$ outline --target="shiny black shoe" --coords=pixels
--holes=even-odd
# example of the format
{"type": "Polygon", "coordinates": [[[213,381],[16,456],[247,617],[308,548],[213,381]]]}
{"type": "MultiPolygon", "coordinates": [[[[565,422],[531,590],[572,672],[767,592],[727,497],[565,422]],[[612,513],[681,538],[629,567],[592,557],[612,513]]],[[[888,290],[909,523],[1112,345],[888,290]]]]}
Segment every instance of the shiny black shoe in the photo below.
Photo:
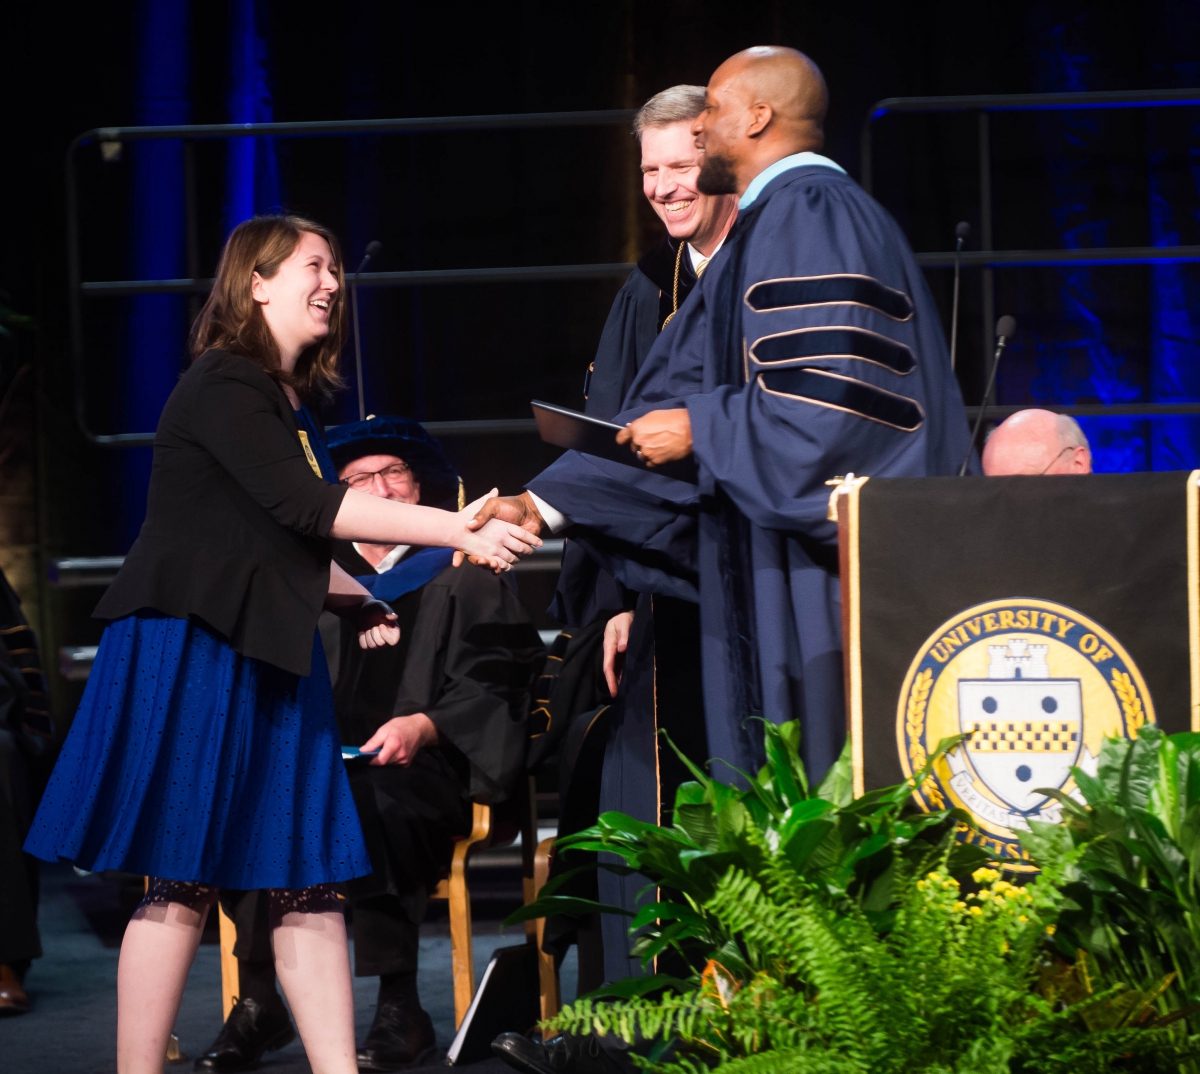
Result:
{"type": "Polygon", "coordinates": [[[277,1050],[284,1047],[295,1039],[296,1034],[282,1000],[262,1004],[250,997],[237,1000],[215,1041],[194,1063],[194,1070],[214,1074],[230,1074],[255,1068],[265,1052],[277,1050]]]}
{"type": "Polygon", "coordinates": [[[393,1072],[432,1060],[436,1053],[436,1035],[429,1015],[416,1002],[400,1000],[385,1000],[378,1004],[372,1025],[365,1040],[356,1055],[358,1070],[365,1072],[393,1072]]]}
{"type": "Polygon", "coordinates": [[[562,1034],[545,1041],[532,1040],[516,1032],[507,1032],[497,1037],[491,1044],[492,1053],[523,1074],[623,1074],[634,1069],[631,1065],[620,1063],[607,1053],[594,1035],[578,1036],[562,1034]]]}

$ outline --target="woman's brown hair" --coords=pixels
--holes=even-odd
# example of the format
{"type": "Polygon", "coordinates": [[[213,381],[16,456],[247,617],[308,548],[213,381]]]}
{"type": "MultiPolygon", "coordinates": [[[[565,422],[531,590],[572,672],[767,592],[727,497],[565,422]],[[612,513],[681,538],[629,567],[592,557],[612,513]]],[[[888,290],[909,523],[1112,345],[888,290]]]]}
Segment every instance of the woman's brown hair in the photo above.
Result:
{"type": "Polygon", "coordinates": [[[227,350],[253,360],[277,380],[292,387],[303,398],[326,394],[343,385],[338,372],[339,355],[346,338],[345,283],[340,247],[334,234],[322,225],[295,215],[268,215],[255,217],[236,226],[228,237],[220,258],[213,288],[193,326],[188,346],[192,360],[211,349],[227,350]],[[330,245],[339,289],[331,304],[328,335],[302,353],[290,375],[281,368],[278,346],[250,290],[255,271],[266,280],[274,276],[282,263],[293,253],[305,232],[320,236],[330,245]]]}

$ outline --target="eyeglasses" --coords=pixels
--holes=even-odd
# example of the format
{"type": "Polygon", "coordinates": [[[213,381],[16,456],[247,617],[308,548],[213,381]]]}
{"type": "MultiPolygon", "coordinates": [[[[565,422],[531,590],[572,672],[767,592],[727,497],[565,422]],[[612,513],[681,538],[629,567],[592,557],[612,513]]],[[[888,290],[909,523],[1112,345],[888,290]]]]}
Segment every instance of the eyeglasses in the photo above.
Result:
{"type": "Polygon", "coordinates": [[[353,489],[363,489],[370,486],[376,476],[381,477],[385,483],[391,486],[402,486],[412,482],[412,472],[410,467],[403,463],[396,463],[377,471],[358,472],[340,480],[339,484],[347,486],[353,489]]]}

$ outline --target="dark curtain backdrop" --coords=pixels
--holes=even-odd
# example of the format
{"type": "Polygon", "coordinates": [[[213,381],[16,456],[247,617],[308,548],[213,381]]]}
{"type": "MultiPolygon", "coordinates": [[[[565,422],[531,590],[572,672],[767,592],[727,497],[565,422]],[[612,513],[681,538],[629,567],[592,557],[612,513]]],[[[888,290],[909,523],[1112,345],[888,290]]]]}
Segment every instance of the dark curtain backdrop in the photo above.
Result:
{"type": "MultiPolygon", "coordinates": [[[[0,77],[10,109],[4,169],[9,195],[0,279],[13,307],[36,318],[38,477],[42,545],[47,555],[122,553],[139,525],[146,463],[86,444],[74,425],[67,341],[62,159],[68,140],[88,127],[185,117],[202,122],[471,114],[626,107],[675,82],[702,83],[727,54],[754,43],[786,43],[804,49],[823,67],[832,93],[827,152],[857,176],[861,125],[871,103],[889,96],[1180,87],[1200,84],[1200,4],[1178,0],[1109,3],[803,3],[778,0],[688,0],[440,5],[352,0],[334,9],[305,0],[142,0],[70,8],[13,0],[0,18],[6,47],[0,77]]],[[[227,229],[247,214],[280,206],[324,220],[343,237],[350,269],[372,238],[385,244],[376,268],[393,270],[623,261],[655,241],[657,224],[638,192],[635,145],[623,129],[259,141],[230,150],[219,142],[196,143],[198,273],[210,276],[227,229]]],[[[366,408],[434,420],[526,416],[530,396],[579,405],[583,375],[618,281],[363,290],[366,408]]],[[[996,248],[1200,243],[1200,108],[1156,112],[1002,114],[993,119],[996,248]]],[[[995,312],[1015,314],[1021,327],[997,386],[1000,402],[1186,400],[1200,398],[1194,325],[1200,275],[1193,266],[997,271],[995,312]]],[[[130,152],[107,164],[93,145],[81,154],[84,279],[124,279],[151,272],[183,272],[178,148],[130,152]]],[[[949,250],[958,219],[979,228],[977,135],[971,117],[886,117],[875,129],[875,190],[920,250],[949,250]]],[[[177,374],[192,301],[85,300],[89,415],[98,432],[151,427],[155,402],[177,374]]],[[[1090,421],[1099,467],[1113,471],[1197,465],[1196,421],[1090,421]]],[[[450,442],[473,495],[495,484],[514,490],[553,455],[529,437],[450,442]]],[[[51,592],[42,625],[47,649],[95,640],[91,591],[51,592]]],[[[968,272],[964,286],[960,376],[969,402],[982,390],[984,348],[979,274],[968,272]]],[[[348,393],[325,408],[330,422],[356,416],[353,376],[348,393]]],[[[937,269],[928,278],[948,323],[951,274],[937,269]]],[[[60,708],[74,696],[56,680],[60,708]]]]}

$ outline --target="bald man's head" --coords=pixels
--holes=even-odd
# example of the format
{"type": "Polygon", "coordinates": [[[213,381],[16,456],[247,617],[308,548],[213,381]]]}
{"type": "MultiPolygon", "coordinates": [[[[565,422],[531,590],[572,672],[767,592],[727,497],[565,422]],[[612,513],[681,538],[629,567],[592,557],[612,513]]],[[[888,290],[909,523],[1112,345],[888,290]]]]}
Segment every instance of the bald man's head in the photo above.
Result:
{"type": "Polygon", "coordinates": [[[741,193],[757,174],[777,160],[801,151],[822,149],[824,142],[824,122],[828,106],[828,92],[819,67],[800,51],[780,46],[756,46],[731,56],[714,72],[707,86],[706,108],[693,127],[698,147],[704,150],[705,160],[700,177],[700,190],[705,193],[741,193]]]}
{"type": "Polygon", "coordinates": [[[994,476],[1091,473],[1091,457],[1086,437],[1076,421],[1070,417],[1039,409],[1027,409],[1014,414],[996,428],[985,443],[982,461],[985,475],[994,476]]]}

